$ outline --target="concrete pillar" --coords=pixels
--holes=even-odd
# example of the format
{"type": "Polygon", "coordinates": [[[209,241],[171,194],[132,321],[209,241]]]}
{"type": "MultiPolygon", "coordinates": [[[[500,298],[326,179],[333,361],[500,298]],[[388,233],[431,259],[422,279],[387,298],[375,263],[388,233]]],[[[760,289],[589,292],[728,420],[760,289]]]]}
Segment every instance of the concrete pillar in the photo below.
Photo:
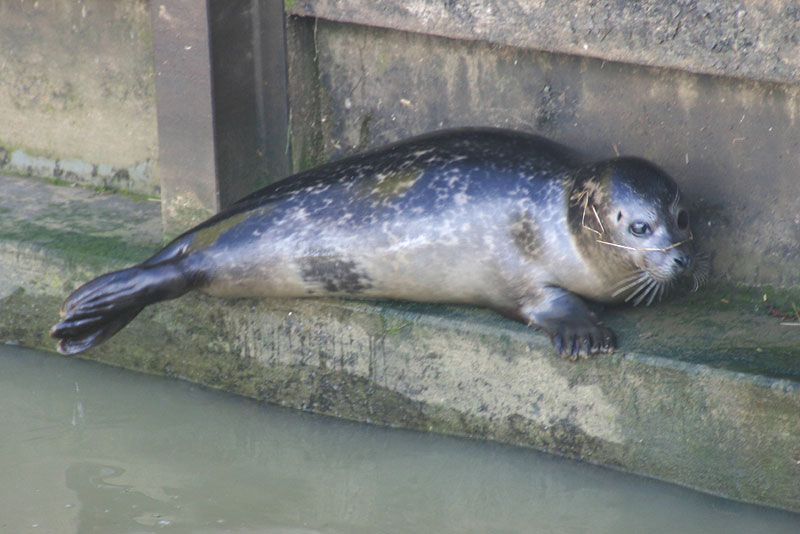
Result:
{"type": "Polygon", "coordinates": [[[211,0],[204,2],[189,0],[161,0],[152,3],[153,37],[159,137],[159,175],[162,193],[162,209],[165,235],[172,236],[196,224],[250,192],[288,173],[286,70],[282,3],[275,0],[211,0]]]}

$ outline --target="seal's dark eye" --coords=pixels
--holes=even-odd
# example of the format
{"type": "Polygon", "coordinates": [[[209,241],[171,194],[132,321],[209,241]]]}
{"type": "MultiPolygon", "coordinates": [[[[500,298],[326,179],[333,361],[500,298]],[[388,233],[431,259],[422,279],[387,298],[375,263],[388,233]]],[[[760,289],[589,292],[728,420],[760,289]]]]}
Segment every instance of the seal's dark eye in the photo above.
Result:
{"type": "Polygon", "coordinates": [[[642,221],[635,221],[630,225],[629,229],[632,234],[638,237],[642,237],[651,233],[651,229],[648,224],[642,221]]]}
{"type": "Polygon", "coordinates": [[[686,230],[689,225],[689,213],[685,210],[680,210],[677,215],[676,221],[677,225],[680,230],[686,230]]]}

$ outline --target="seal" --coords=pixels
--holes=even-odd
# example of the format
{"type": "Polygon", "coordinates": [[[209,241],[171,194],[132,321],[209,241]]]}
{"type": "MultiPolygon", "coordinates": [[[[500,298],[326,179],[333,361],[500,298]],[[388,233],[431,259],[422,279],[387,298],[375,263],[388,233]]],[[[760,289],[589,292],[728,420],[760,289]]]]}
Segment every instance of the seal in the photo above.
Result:
{"type": "Polygon", "coordinates": [[[615,336],[586,305],[584,299],[606,303],[623,302],[648,305],[658,300],[679,276],[692,273],[696,286],[704,276],[697,270],[689,216],[675,182],[657,166],[642,159],[624,157],[586,164],[572,150],[539,136],[506,130],[479,128],[435,132],[301,172],[255,192],[178,237],[146,261],[127,269],[106,274],[83,285],[68,297],[61,308],[62,320],[50,330],[62,354],[76,354],[98,345],[116,333],[149,304],[181,296],[194,288],[219,297],[302,297],[333,296],[477,305],[489,308],[548,334],[560,354],[573,359],[615,349],[615,336]]]}

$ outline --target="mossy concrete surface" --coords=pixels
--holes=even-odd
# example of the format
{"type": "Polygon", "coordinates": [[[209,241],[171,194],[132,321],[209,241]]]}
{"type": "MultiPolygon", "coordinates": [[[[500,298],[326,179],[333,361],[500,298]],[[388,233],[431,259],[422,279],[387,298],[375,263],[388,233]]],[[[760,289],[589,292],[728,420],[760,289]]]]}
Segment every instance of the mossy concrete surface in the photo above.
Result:
{"type": "MultiPolygon", "coordinates": [[[[220,300],[197,294],[150,307],[108,343],[82,356],[145,372],[176,377],[300,409],[381,424],[496,440],[545,450],[667,480],[737,499],[800,511],[800,327],[793,326],[792,305],[800,306],[800,296],[786,291],[716,286],[691,296],[678,296],[651,309],[608,309],[601,313],[618,333],[621,349],[614,354],[572,364],[556,357],[545,336],[484,310],[460,307],[338,300],[220,300]]],[[[0,341],[53,351],[47,329],[57,321],[59,305],[68,292],[96,274],[144,259],[160,245],[159,204],[13,177],[0,177],[0,189],[14,193],[0,197],[0,341]]]]}

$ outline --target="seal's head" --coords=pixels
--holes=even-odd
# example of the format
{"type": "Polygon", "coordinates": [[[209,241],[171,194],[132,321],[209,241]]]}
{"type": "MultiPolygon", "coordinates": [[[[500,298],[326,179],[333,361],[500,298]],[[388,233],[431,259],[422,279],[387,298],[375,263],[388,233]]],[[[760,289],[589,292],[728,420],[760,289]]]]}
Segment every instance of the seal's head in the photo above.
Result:
{"type": "Polygon", "coordinates": [[[570,223],[585,248],[600,257],[608,289],[601,299],[631,301],[636,305],[643,303],[648,305],[661,297],[680,275],[691,274],[696,289],[705,278],[705,269],[695,254],[688,210],[682,203],[679,189],[673,180],[662,170],[646,160],[626,157],[601,162],[581,168],[575,176],[570,198],[570,223]]]}

